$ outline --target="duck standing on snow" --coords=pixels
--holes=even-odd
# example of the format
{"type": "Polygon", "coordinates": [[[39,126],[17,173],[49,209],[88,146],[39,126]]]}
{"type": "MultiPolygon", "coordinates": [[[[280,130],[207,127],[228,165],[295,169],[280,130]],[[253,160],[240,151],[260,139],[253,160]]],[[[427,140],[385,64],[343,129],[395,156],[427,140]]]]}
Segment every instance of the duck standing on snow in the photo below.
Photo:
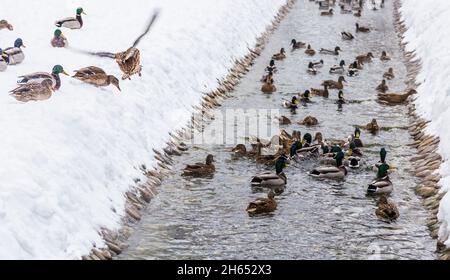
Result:
{"type": "Polygon", "coordinates": [[[94,52],[78,50],[74,50],[86,54],[115,59],[120,68],[123,73],[122,80],[129,79],[132,75],[137,74],[141,77],[142,66],[140,63],[140,51],[136,47],[140,41],[149,31],[158,16],[158,12],[155,12],[151,18],[146,28],[142,34],[136,39],[132,46],[125,51],[117,53],[103,52],[94,52]]]}
{"type": "Polygon", "coordinates": [[[83,9],[82,7],[76,9],[76,16],[74,17],[70,17],[59,20],[55,22],[55,25],[58,27],[63,27],[71,29],[81,29],[83,25],[83,20],[81,14],[87,15],[86,14],[83,9]]]}
{"type": "Polygon", "coordinates": [[[68,42],[65,36],[63,35],[61,30],[60,29],[56,29],[54,32],[54,36],[51,41],[51,45],[54,47],[59,48],[67,47],[68,46],[68,42]]]}
{"type": "Polygon", "coordinates": [[[201,177],[213,174],[215,171],[215,167],[213,163],[214,162],[213,155],[209,154],[210,155],[207,155],[205,163],[196,163],[192,165],[187,165],[183,171],[182,175],[185,176],[201,177]]]}
{"type": "Polygon", "coordinates": [[[274,198],[275,197],[275,193],[271,190],[270,190],[267,198],[259,198],[257,199],[252,202],[250,202],[246,210],[250,216],[265,213],[269,213],[275,211],[277,207],[277,204],[274,198]]]}
{"type": "Polygon", "coordinates": [[[50,98],[53,92],[52,84],[51,80],[46,79],[41,82],[35,82],[27,84],[21,85],[17,88],[11,91],[11,95],[17,100],[22,102],[35,101],[46,100],[50,98]]]}
{"type": "Polygon", "coordinates": [[[99,87],[103,87],[112,84],[117,87],[118,90],[120,91],[119,81],[115,76],[111,75],[107,75],[104,70],[98,67],[94,66],[90,66],[77,70],[75,70],[76,74],[72,77],[77,79],[96,86],[99,87]]]}
{"type": "Polygon", "coordinates": [[[3,52],[3,51],[0,47],[0,72],[2,72],[6,70],[8,65],[7,60],[8,60],[8,56],[4,53],[3,52]]]}
{"type": "Polygon", "coordinates": [[[17,38],[14,43],[14,47],[11,47],[4,49],[4,52],[7,56],[7,63],[10,65],[14,65],[19,64],[24,61],[25,56],[21,48],[25,48],[25,44],[24,46],[23,41],[21,38],[17,38]]]}
{"type": "Polygon", "coordinates": [[[0,30],[5,29],[7,29],[11,31],[13,30],[13,26],[12,25],[7,22],[9,21],[2,19],[4,20],[0,20],[0,30]]]}
{"type": "Polygon", "coordinates": [[[52,70],[52,73],[40,72],[36,72],[31,74],[20,76],[19,77],[19,81],[18,79],[17,83],[23,85],[23,84],[38,83],[43,83],[41,82],[45,80],[49,80],[51,81],[53,90],[57,90],[60,88],[61,84],[61,80],[59,76],[59,74],[63,74],[68,76],[68,74],[66,73],[61,65],[55,65],[52,70]]]}
{"type": "Polygon", "coordinates": [[[378,207],[375,212],[377,216],[381,219],[385,220],[390,221],[396,220],[399,216],[399,212],[397,206],[393,203],[388,201],[388,200],[385,196],[381,196],[378,201],[377,203],[377,207],[378,207]]]}

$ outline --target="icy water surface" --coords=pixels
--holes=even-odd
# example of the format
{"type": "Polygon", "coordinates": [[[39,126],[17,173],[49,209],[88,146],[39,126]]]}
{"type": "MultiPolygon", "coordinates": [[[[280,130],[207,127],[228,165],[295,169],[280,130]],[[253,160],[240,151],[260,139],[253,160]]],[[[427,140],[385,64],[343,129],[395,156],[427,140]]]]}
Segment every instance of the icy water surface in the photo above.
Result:
{"type": "Polygon", "coordinates": [[[357,55],[372,51],[375,56],[374,62],[365,65],[359,77],[347,78],[348,84],[345,89],[345,98],[362,102],[346,103],[340,111],[336,105],[337,91],[331,91],[329,100],[313,96],[314,103],[299,109],[295,115],[282,108],[280,112],[294,120],[303,119],[307,114],[319,118],[320,125],[311,129],[295,124],[283,127],[289,131],[296,129],[303,133],[321,131],[326,138],[341,139],[352,133],[354,124],[367,124],[374,116],[381,127],[400,127],[381,132],[375,136],[363,132],[362,139],[367,146],[364,150],[366,160],[370,163],[377,162],[380,146],[387,147],[389,161],[399,168],[392,176],[395,189],[391,199],[399,206],[400,216],[397,222],[389,224],[378,220],[375,214],[375,199],[365,195],[366,185],[374,178],[374,173],[366,170],[351,171],[344,182],[317,181],[305,174],[318,163],[293,164],[285,171],[288,177],[288,184],[284,193],[277,197],[278,209],[271,215],[250,218],[245,211],[248,202],[266,193],[252,189],[249,183],[251,177],[267,168],[245,159],[233,159],[229,151],[230,145],[193,146],[184,156],[174,158],[176,174],[163,182],[158,195],[149,205],[141,222],[129,241],[130,246],[119,257],[125,259],[347,259],[435,259],[435,243],[429,236],[425,224],[427,215],[413,189],[416,184],[409,161],[414,152],[406,144],[412,142],[407,131],[401,128],[408,124],[405,106],[388,107],[377,104],[375,87],[380,83],[382,75],[389,67],[393,67],[397,78],[387,83],[392,91],[404,89],[405,69],[393,25],[391,1],[387,1],[385,9],[374,11],[366,8],[361,18],[337,13],[332,17],[320,17],[317,4],[306,0],[300,0],[271,38],[264,52],[237,88],[233,97],[223,103],[222,108],[280,108],[282,99],[290,99],[293,94],[311,87],[318,87],[323,79],[337,79],[337,75],[328,75],[328,68],[343,59],[349,64],[357,55]],[[275,78],[278,91],[271,95],[261,94],[259,80],[272,54],[285,46],[288,58],[277,63],[278,71],[275,78]],[[216,161],[216,173],[212,179],[190,179],[179,176],[186,163],[203,161],[208,153],[213,153],[216,161]],[[337,44],[343,51],[339,57],[317,54],[312,58],[305,55],[304,50],[290,51],[289,44],[292,38],[309,43],[318,51],[321,47],[333,49],[337,44]],[[307,61],[324,59],[325,65],[316,76],[306,74],[307,61]],[[369,34],[355,34],[355,22],[374,28],[369,34]],[[346,30],[357,36],[354,41],[343,41],[339,33],[346,30]],[[393,58],[388,62],[382,62],[378,59],[383,49],[393,58]]]}

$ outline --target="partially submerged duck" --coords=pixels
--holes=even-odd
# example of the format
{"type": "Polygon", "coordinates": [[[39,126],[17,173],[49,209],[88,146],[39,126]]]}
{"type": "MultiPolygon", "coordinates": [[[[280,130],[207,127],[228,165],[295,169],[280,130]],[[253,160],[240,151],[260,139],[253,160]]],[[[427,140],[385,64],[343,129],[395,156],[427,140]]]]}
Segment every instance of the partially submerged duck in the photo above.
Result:
{"type": "Polygon", "coordinates": [[[243,144],[239,144],[231,150],[235,155],[242,156],[246,156],[247,154],[247,150],[245,145],[243,144]]]}
{"type": "Polygon", "coordinates": [[[82,68],[78,70],[75,70],[75,75],[72,77],[77,79],[96,86],[99,87],[103,87],[108,86],[111,84],[115,86],[120,91],[119,81],[115,76],[111,75],[107,75],[104,70],[98,67],[94,66],[90,66],[88,67],[82,68]]]}
{"type": "Polygon", "coordinates": [[[327,98],[329,97],[329,95],[328,86],[326,85],[322,86],[325,88],[321,89],[311,88],[311,93],[315,95],[320,96],[327,98]]]}
{"type": "Polygon", "coordinates": [[[7,61],[9,65],[14,65],[19,64],[24,61],[25,56],[22,49],[20,48],[25,48],[25,44],[24,46],[23,41],[21,38],[17,38],[14,43],[14,47],[9,47],[3,50],[4,54],[8,55],[7,56],[7,61]]]}
{"type": "Polygon", "coordinates": [[[345,40],[353,40],[354,38],[353,34],[349,32],[344,32],[346,31],[342,32],[341,33],[342,39],[345,40]]]}
{"type": "Polygon", "coordinates": [[[366,33],[370,32],[370,28],[369,27],[361,26],[357,23],[355,24],[356,26],[356,32],[359,32],[366,33]]]}
{"type": "Polygon", "coordinates": [[[52,83],[52,87],[54,90],[58,90],[60,88],[61,84],[61,80],[59,76],[59,74],[69,75],[65,72],[65,71],[63,67],[60,65],[55,65],[52,69],[52,73],[41,72],[37,72],[21,76],[19,76],[19,80],[16,82],[19,84],[40,83],[45,80],[50,80],[52,83]]]}
{"type": "Polygon", "coordinates": [[[206,159],[205,163],[196,163],[192,165],[187,165],[184,169],[182,175],[184,176],[188,176],[199,177],[213,174],[215,171],[215,167],[213,163],[214,162],[213,155],[209,154],[206,158],[206,159]]]}
{"type": "Polygon", "coordinates": [[[0,30],[5,29],[7,29],[11,31],[13,30],[13,26],[6,20],[2,19],[4,20],[0,20],[0,30]]]}
{"type": "Polygon", "coordinates": [[[252,202],[250,202],[246,210],[247,211],[249,215],[255,215],[259,214],[272,212],[276,210],[277,206],[277,204],[274,198],[275,197],[275,193],[271,190],[270,190],[267,198],[259,198],[255,200],[252,202]]]}
{"type": "Polygon", "coordinates": [[[296,39],[292,39],[291,43],[292,47],[292,49],[295,49],[293,50],[303,48],[306,46],[306,43],[300,41],[296,41],[296,39]]]}
{"type": "Polygon", "coordinates": [[[379,84],[376,88],[377,91],[384,93],[389,89],[386,83],[386,80],[383,79],[381,83],[382,84],[379,84]]]}
{"type": "Polygon", "coordinates": [[[354,133],[352,137],[352,141],[351,140],[349,144],[352,142],[355,144],[355,146],[359,148],[364,146],[361,140],[360,141],[361,130],[357,127],[356,126],[354,133]]]}
{"type": "Polygon", "coordinates": [[[298,124],[302,125],[311,126],[317,125],[319,123],[317,118],[316,118],[312,116],[309,116],[305,117],[303,121],[298,122],[298,124]]]}
{"type": "Polygon", "coordinates": [[[300,101],[304,103],[310,103],[311,101],[310,96],[310,92],[309,90],[305,90],[304,93],[300,94],[299,92],[300,101]]]}
{"type": "Polygon", "coordinates": [[[344,69],[345,63],[345,61],[343,60],[341,60],[339,65],[335,65],[330,68],[329,73],[332,74],[341,74],[341,75],[345,73],[345,67],[344,69]]]}
{"type": "Polygon", "coordinates": [[[336,46],[334,50],[332,50],[321,48],[319,52],[319,53],[324,54],[335,55],[339,55],[339,51],[341,51],[340,47],[338,46],[336,46]]]}
{"type": "Polygon", "coordinates": [[[13,97],[17,100],[22,102],[46,100],[50,98],[53,92],[52,82],[48,79],[41,82],[35,82],[27,84],[21,85],[17,88],[11,91],[10,92],[13,97]]]}
{"type": "Polygon", "coordinates": [[[76,16],[74,17],[69,17],[59,20],[56,21],[55,24],[58,27],[63,27],[71,29],[81,29],[81,28],[83,25],[83,20],[81,15],[83,14],[86,15],[82,7],[76,9],[76,16]]]}
{"type": "Polygon", "coordinates": [[[386,51],[382,51],[382,53],[380,59],[380,60],[385,61],[391,60],[390,56],[387,55],[386,51]]]}
{"type": "Polygon", "coordinates": [[[282,60],[286,58],[285,52],[284,48],[281,48],[279,53],[274,54],[272,57],[272,59],[277,60],[282,60]]]}
{"type": "Polygon", "coordinates": [[[397,206],[393,203],[388,201],[387,197],[385,196],[381,196],[378,201],[377,204],[377,208],[375,214],[376,212],[377,217],[382,218],[380,219],[391,221],[396,220],[399,216],[399,212],[397,206]]]}
{"type": "Polygon", "coordinates": [[[305,51],[306,54],[312,56],[314,56],[316,52],[315,51],[315,50],[311,48],[311,45],[308,45],[306,50],[305,51]]]}
{"type": "Polygon", "coordinates": [[[395,78],[394,71],[393,73],[393,69],[394,68],[390,67],[387,72],[384,73],[383,76],[384,79],[391,80],[395,78]]]}
{"type": "Polygon", "coordinates": [[[394,93],[379,93],[378,95],[378,99],[380,102],[392,105],[396,105],[404,103],[407,99],[410,96],[417,93],[417,91],[413,89],[409,89],[406,93],[402,94],[394,93]]]}
{"type": "Polygon", "coordinates": [[[324,86],[328,86],[329,89],[343,89],[343,82],[346,82],[345,78],[342,76],[341,75],[338,79],[338,81],[330,80],[326,80],[320,85],[324,86]]]}

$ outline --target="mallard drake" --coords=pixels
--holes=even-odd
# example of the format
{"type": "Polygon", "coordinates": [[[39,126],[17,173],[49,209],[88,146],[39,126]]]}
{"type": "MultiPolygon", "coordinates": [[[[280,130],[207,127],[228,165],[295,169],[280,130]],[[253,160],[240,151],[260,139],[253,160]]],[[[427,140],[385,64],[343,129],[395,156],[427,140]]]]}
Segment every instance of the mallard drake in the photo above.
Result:
{"type": "Polygon", "coordinates": [[[235,155],[243,156],[247,155],[247,150],[245,145],[243,144],[239,144],[231,150],[235,155]]]}
{"type": "Polygon", "coordinates": [[[66,47],[68,46],[68,42],[65,36],[63,35],[61,30],[60,29],[56,29],[54,32],[54,36],[52,40],[51,41],[51,45],[54,47],[61,48],[66,47]]]}
{"type": "Polygon", "coordinates": [[[329,80],[325,80],[321,85],[323,86],[327,85],[329,89],[343,89],[343,82],[346,82],[345,78],[342,76],[341,75],[338,79],[338,81],[329,80]]]}
{"type": "Polygon", "coordinates": [[[345,72],[345,67],[344,69],[345,63],[345,61],[343,60],[341,60],[339,65],[335,65],[330,68],[329,73],[332,74],[344,74],[345,72]]]}
{"type": "Polygon", "coordinates": [[[261,89],[262,92],[265,93],[272,93],[276,91],[277,90],[275,85],[272,83],[265,82],[262,86],[261,89]]]}
{"type": "Polygon", "coordinates": [[[336,154],[335,158],[336,162],[336,166],[325,166],[319,167],[314,169],[308,173],[309,175],[317,178],[338,179],[344,179],[347,174],[348,173],[346,168],[343,164],[344,153],[341,151],[336,154]]]}
{"type": "Polygon", "coordinates": [[[354,12],[354,16],[359,17],[361,17],[362,13],[362,11],[360,8],[355,14],[354,12]]]}
{"type": "Polygon", "coordinates": [[[353,34],[349,32],[343,31],[345,32],[341,32],[342,39],[345,40],[353,40],[354,38],[353,34]]]}
{"type": "Polygon", "coordinates": [[[326,85],[324,85],[324,89],[321,89],[311,88],[311,93],[315,95],[324,97],[328,98],[329,96],[328,86],[326,85]]]}
{"type": "Polygon", "coordinates": [[[59,76],[59,74],[69,75],[64,71],[63,66],[59,65],[55,65],[52,70],[52,73],[41,72],[37,72],[30,74],[19,76],[19,80],[16,82],[19,84],[37,83],[41,83],[44,80],[49,80],[52,82],[52,86],[54,90],[58,90],[60,88],[61,84],[61,80],[59,76]]]}
{"type": "Polygon", "coordinates": [[[0,48],[0,72],[2,72],[6,70],[8,65],[7,60],[8,58],[6,54],[2,52],[4,51],[0,48]]]}
{"type": "Polygon", "coordinates": [[[377,202],[377,208],[375,212],[377,217],[381,219],[391,221],[396,220],[399,216],[399,212],[397,206],[393,203],[388,201],[388,200],[385,196],[381,196],[377,202]]]}
{"type": "Polygon", "coordinates": [[[356,57],[357,62],[362,65],[366,62],[371,62],[374,57],[372,53],[373,52],[369,52],[366,54],[360,55],[356,57]]]}
{"type": "Polygon", "coordinates": [[[271,190],[270,192],[269,190],[268,197],[266,198],[259,198],[257,199],[252,202],[250,202],[246,210],[250,216],[265,213],[269,213],[275,211],[277,207],[277,204],[274,198],[275,197],[275,193],[271,190]]]}
{"type": "Polygon", "coordinates": [[[387,55],[386,51],[382,51],[382,53],[380,57],[381,62],[382,61],[386,61],[391,60],[390,56],[387,55]]]}
{"type": "Polygon", "coordinates": [[[288,164],[289,161],[286,155],[282,155],[276,159],[275,166],[276,172],[275,174],[267,172],[252,177],[251,182],[251,186],[270,187],[276,187],[283,186],[287,184],[287,178],[283,171],[283,170],[288,164]]]}
{"type": "Polygon", "coordinates": [[[299,41],[297,43],[296,39],[292,39],[291,42],[292,48],[293,50],[303,48],[306,46],[306,43],[299,41]]]}
{"type": "Polygon", "coordinates": [[[76,16],[74,17],[69,17],[59,20],[56,21],[55,24],[58,27],[63,27],[71,29],[81,29],[83,25],[82,14],[86,15],[82,7],[76,9],[76,16]]]}
{"type": "Polygon", "coordinates": [[[281,117],[277,117],[277,119],[280,125],[287,125],[291,124],[291,120],[288,117],[284,116],[279,116],[281,117]]]}
{"type": "Polygon", "coordinates": [[[321,58],[321,60],[316,62],[312,62],[312,63],[315,69],[316,68],[321,68],[324,64],[324,62],[321,58]]]}
{"type": "Polygon", "coordinates": [[[383,79],[381,83],[382,84],[379,84],[376,88],[377,91],[384,93],[389,89],[386,83],[386,80],[383,79]]]}
{"type": "Polygon", "coordinates": [[[120,91],[119,81],[115,76],[111,75],[107,75],[104,70],[98,67],[94,66],[90,66],[88,67],[82,68],[78,70],[75,70],[75,75],[73,76],[72,77],[85,82],[96,86],[99,87],[109,86],[111,84],[117,87],[118,90],[120,91]]]}
{"type": "Polygon", "coordinates": [[[341,51],[340,47],[338,46],[336,46],[334,50],[332,50],[321,48],[319,52],[319,53],[324,54],[335,55],[339,55],[339,51],[341,51]]]}
{"type": "Polygon", "coordinates": [[[353,142],[357,148],[363,147],[364,146],[360,138],[361,134],[361,131],[357,126],[354,131],[354,134],[350,137],[352,137],[351,141],[349,141],[349,145],[350,144],[353,142]]]}
{"type": "Polygon", "coordinates": [[[311,45],[308,45],[306,50],[305,51],[306,54],[312,56],[314,56],[316,52],[315,51],[315,50],[311,48],[311,45]]]}
{"type": "Polygon", "coordinates": [[[366,33],[370,32],[370,28],[368,27],[361,26],[357,23],[355,24],[356,28],[356,32],[366,33]]]}
{"type": "Polygon", "coordinates": [[[368,194],[388,194],[392,193],[393,189],[393,185],[388,176],[386,176],[375,180],[371,183],[369,185],[367,191],[368,194]]]}
{"type": "Polygon", "coordinates": [[[25,56],[21,48],[25,48],[25,44],[24,46],[23,41],[21,38],[17,38],[14,43],[14,47],[9,47],[3,50],[3,52],[8,56],[7,61],[9,65],[14,65],[19,64],[24,61],[25,56]]]}
{"type": "Polygon", "coordinates": [[[12,25],[7,22],[9,21],[2,19],[4,20],[0,20],[0,30],[5,29],[7,29],[11,31],[13,30],[13,26],[12,25]]]}
{"type": "Polygon", "coordinates": [[[277,69],[275,65],[275,62],[272,58],[269,64],[265,69],[266,72],[269,73],[276,73],[277,69]]]}
{"type": "Polygon", "coordinates": [[[312,116],[309,116],[305,117],[303,121],[299,121],[298,124],[302,125],[311,126],[317,125],[319,123],[317,118],[316,118],[312,116]]]}
{"type": "Polygon", "coordinates": [[[304,93],[300,93],[298,94],[300,98],[300,101],[304,103],[310,103],[311,101],[310,96],[310,92],[309,90],[305,90],[304,93]]]}
{"type": "Polygon", "coordinates": [[[333,9],[329,9],[328,11],[322,11],[320,15],[323,16],[332,16],[333,14],[333,9]]]}
{"type": "Polygon", "coordinates": [[[52,84],[51,80],[46,79],[39,83],[37,82],[21,85],[17,88],[11,91],[11,95],[17,100],[22,102],[35,101],[46,100],[50,98],[53,92],[52,84]]]}
{"type": "Polygon", "coordinates": [[[394,93],[379,93],[378,95],[378,99],[380,102],[392,105],[396,105],[401,104],[405,102],[409,96],[417,93],[417,91],[413,89],[409,89],[406,93],[402,94],[394,93]]]}
{"type": "Polygon", "coordinates": [[[299,100],[298,100],[297,96],[293,96],[290,102],[286,100],[285,99],[282,103],[282,106],[285,108],[293,109],[297,109],[297,105],[299,104],[299,100]]]}
{"type": "Polygon", "coordinates": [[[388,69],[388,71],[383,74],[383,78],[389,80],[391,80],[395,78],[394,71],[393,73],[393,69],[392,67],[388,69]]]}
{"type": "Polygon", "coordinates": [[[313,74],[313,75],[317,74],[317,69],[315,69],[313,63],[311,62],[309,62],[307,71],[309,74],[313,74]]]}
{"type": "Polygon", "coordinates": [[[274,54],[272,57],[272,59],[277,60],[282,60],[286,58],[285,49],[283,48],[281,48],[279,53],[274,54]]]}
{"type": "Polygon", "coordinates": [[[363,68],[362,64],[359,60],[355,60],[354,62],[349,65],[349,71],[351,70],[355,71],[362,70],[363,68]]]}
{"type": "Polygon", "coordinates": [[[209,154],[206,158],[206,162],[204,163],[196,163],[192,165],[187,165],[184,169],[182,174],[183,176],[187,176],[200,177],[213,174],[215,171],[215,167],[213,163],[214,162],[213,155],[209,154]]]}

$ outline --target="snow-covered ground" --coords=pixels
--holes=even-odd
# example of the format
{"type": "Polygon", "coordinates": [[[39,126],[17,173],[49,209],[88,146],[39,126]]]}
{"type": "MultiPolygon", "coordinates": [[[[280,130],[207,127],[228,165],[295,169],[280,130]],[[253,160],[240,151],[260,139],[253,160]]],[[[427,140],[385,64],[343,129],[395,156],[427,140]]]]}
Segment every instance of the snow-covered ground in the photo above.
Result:
{"type": "Polygon", "coordinates": [[[168,139],[168,133],[186,124],[192,112],[192,106],[200,103],[202,94],[216,87],[216,78],[223,77],[236,59],[244,55],[271,21],[284,0],[172,0],[168,1],[130,0],[76,0],[1,0],[0,19],[7,19],[14,27],[14,31],[0,30],[0,47],[10,47],[18,36],[24,40],[26,60],[22,64],[8,67],[0,76],[0,259],[56,259],[79,258],[90,250],[93,243],[102,244],[98,230],[102,227],[117,229],[124,211],[124,194],[136,178],[144,179],[137,167],[141,164],[154,165],[152,148],[161,148],[168,139]],[[104,59],[76,54],[65,49],[55,49],[50,46],[55,20],[73,15],[79,5],[87,12],[82,30],[62,30],[73,48],[116,52],[127,49],[145,26],[154,8],[160,8],[160,17],[148,36],[140,43],[143,77],[133,76],[131,81],[121,82],[121,94],[113,87],[99,89],[62,75],[62,87],[48,101],[21,103],[8,95],[8,91],[14,88],[17,76],[37,71],[50,71],[55,64],[61,64],[69,73],[78,68],[93,65],[101,67],[108,73],[120,77],[121,73],[113,60],[104,59]]]}
{"type": "MultiPolygon", "coordinates": [[[[448,50],[448,45],[450,42],[450,30],[448,27],[450,24],[450,1],[446,0],[425,1],[421,0],[403,0],[401,11],[405,20],[408,30],[405,35],[405,41],[410,42],[407,46],[407,50],[415,50],[423,65],[421,72],[418,76],[417,80],[422,83],[418,90],[419,94],[415,103],[419,112],[424,118],[432,121],[427,128],[427,132],[439,136],[440,140],[439,151],[444,160],[439,171],[442,177],[441,183],[443,191],[449,191],[450,181],[450,163],[448,160],[450,157],[450,85],[449,81],[450,73],[450,54],[448,50]]],[[[443,223],[440,233],[441,236],[446,236],[450,231],[450,194],[448,193],[442,200],[438,217],[443,223]]],[[[450,246],[450,239],[445,245],[450,246]]]]}

